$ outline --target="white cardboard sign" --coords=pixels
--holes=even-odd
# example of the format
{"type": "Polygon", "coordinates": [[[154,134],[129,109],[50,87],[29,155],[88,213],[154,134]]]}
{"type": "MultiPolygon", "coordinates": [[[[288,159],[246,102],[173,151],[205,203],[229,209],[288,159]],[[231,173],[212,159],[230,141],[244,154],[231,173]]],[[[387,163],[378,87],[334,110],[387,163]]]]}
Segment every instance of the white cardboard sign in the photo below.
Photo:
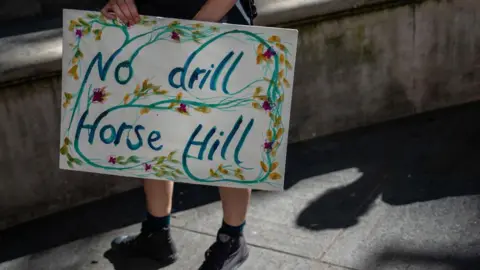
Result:
{"type": "Polygon", "coordinates": [[[60,148],[60,168],[87,172],[219,186],[229,186],[268,190],[283,190],[294,68],[298,34],[297,30],[201,22],[144,16],[139,24],[130,26],[104,18],[100,13],[75,10],[64,10],[61,137],[60,148]]]}

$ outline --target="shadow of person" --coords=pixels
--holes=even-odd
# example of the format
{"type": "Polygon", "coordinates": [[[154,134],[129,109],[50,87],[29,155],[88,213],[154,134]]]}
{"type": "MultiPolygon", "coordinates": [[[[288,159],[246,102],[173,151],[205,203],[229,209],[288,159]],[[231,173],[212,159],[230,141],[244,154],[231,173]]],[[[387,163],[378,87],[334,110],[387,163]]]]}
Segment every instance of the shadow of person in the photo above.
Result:
{"type": "Polygon", "coordinates": [[[360,216],[368,212],[374,200],[378,197],[380,190],[376,182],[361,176],[360,179],[348,185],[329,190],[320,197],[311,203],[301,212],[297,218],[297,224],[302,227],[311,230],[340,229],[356,225],[360,216]]]}
{"type": "Polygon", "coordinates": [[[315,143],[311,155],[322,156],[327,152],[323,149],[329,147],[329,158],[337,161],[327,161],[324,157],[316,158],[316,176],[329,171],[355,167],[363,173],[362,177],[350,184],[329,190],[321,194],[299,213],[296,221],[298,226],[312,230],[318,230],[336,228],[345,228],[355,225],[360,217],[366,213],[379,195],[385,203],[396,206],[429,201],[450,197],[466,196],[480,194],[480,167],[477,162],[480,158],[480,125],[475,124],[480,116],[480,102],[460,106],[389,122],[384,124],[329,136],[315,143]]]}
{"type": "Polygon", "coordinates": [[[114,249],[109,249],[104,253],[104,257],[112,264],[115,270],[155,270],[167,267],[168,265],[161,264],[155,260],[141,257],[136,257],[128,256],[122,252],[114,249]]]}

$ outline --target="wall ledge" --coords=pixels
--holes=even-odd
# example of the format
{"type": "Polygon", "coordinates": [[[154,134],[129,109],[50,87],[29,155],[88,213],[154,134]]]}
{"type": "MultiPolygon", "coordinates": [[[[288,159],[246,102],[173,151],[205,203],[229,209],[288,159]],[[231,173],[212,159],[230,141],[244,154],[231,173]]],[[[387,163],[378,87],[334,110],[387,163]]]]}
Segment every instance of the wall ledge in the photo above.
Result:
{"type": "MultiPolygon", "coordinates": [[[[62,43],[62,29],[56,29],[43,31],[8,37],[0,38],[0,86],[34,78],[43,77],[61,72],[62,43]]],[[[257,7],[259,15],[255,21],[256,25],[280,26],[284,25],[291,26],[295,24],[306,23],[311,20],[325,20],[333,18],[368,12],[378,9],[390,8],[396,6],[419,3],[427,0],[257,0],[257,7]]]]}

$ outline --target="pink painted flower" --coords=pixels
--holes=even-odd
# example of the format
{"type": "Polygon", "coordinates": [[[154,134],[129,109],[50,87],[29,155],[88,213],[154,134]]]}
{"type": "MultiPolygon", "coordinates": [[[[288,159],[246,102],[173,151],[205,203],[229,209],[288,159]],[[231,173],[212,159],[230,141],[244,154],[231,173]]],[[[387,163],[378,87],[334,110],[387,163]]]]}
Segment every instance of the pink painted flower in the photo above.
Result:
{"type": "Polygon", "coordinates": [[[148,171],[152,169],[152,165],[147,163],[144,164],[145,171],[148,171]]]}
{"type": "Polygon", "coordinates": [[[180,36],[177,32],[173,31],[172,30],[171,37],[172,39],[176,41],[180,41],[180,36]]]}
{"type": "Polygon", "coordinates": [[[266,111],[270,111],[272,108],[272,106],[268,100],[265,100],[262,105],[262,108],[266,111]]]}
{"type": "Polygon", "coordinates": [[[275,50],[271,47],[269,47],[263,54],[263,55],[266,59],[270,59],[272,57],[276,55],[276,54],[275,50]]]}
{"type": "Polygon", "coordinates": [[[115,158],[117,157],[111,156],[110,155],[108,162],[112,164],[116,164],[117,159],[115,158]]]}
{"type": "Polygon", "coordinates": [[[82,38],[83,34],[81,29],[76,29],[75,34],[76,37],[78,38],[82,38]]]}
{"type": "Polygon", "coordinates": [[[92,102],[95,103],[101,103],[105,102],[107,97],[110,94],[104,89],[107,87],[104,87],[100,88],[95,88],[93,92],[92,98],[92,102]]]}
{"type": "Polygon", "coordinates": [[[183,113],[187,113],[187,107],[186,105],[182,103],[177,109],[179,112],[183,113]]]}
{"type": "Polygon", "coordinates": [[[273,143],[274,143],[273,141],[271,142],[266,141],[264,144],[264,149],[268,152],[272,150],[273,148],[273,143]]]}

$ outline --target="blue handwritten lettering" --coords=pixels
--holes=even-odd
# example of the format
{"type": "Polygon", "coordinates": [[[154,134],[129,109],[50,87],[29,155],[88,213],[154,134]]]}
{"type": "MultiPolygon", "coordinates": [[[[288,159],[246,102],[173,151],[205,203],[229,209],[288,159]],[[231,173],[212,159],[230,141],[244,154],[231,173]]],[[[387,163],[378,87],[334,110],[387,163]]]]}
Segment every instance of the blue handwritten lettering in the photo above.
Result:
{"type": "MultiPolygon", "coordinates": [[[[193,132],[186,144],[183,154],[185,162],[189,158],[195,158],[193,159],[203,160],[205,151],[211,139],[218,129],[216,127],[212,127],[207,134],[203,140],[195,140],[204,126],[200,123],[193,132]],[[190,151],[192,146],[200,146],[199,150],[198,155],[194,156],[190,155],[190,151]]],[[[251,119],[245,128],[235,148],[233,157],[236,164],[239,165],[244,162],[240,160],[239,156],[242,148],[248,135],[252,128],[254,123],[254,119],[251,119]]],[[[232,129],[228,135],[222,147],[221,154],[222,159],[226,159],[226,154],[229,146],[232,140],[237,132],[243,121],[243,116],[240,116],[237,120],[232,129]]],[[[211,148],[208,155],[208,160],[213,160],[216,151],[221,144],[220,139],[216,139],[211,148]]],[[[225,134],[221,131],[219,135],[222,136],[225,134]]],[[[186,163],[184,166],[188,166],[186,163]]]]}
{"type": "MultiPolygon", "coordinates": [[[[126,142],[127,147],[132,151],[137,150],[143,146],[143,139],[140,131],[145,130],[145,126],[139,125],[134,126],[124,123],[122,123],[118,129],[118,130],[111,124],[104,125],[100,130],[99,135],[101,141],[105,144],[109,144],[113,143],[116,147],[121,141],[125,130],[129,130],[133,129],[138,142],[134,144],[128,135],[126,142]]],[[[78,122],[75,137],[76,140],[80,140],[79,139],[83,130],[88,130],[88,140],[89,144],[94,145],[96,131],[99,125],[102,120],[108,113],[108,111],[101,113],[95,120],[92,124],[85,124],[85,120],[88,114],[88,109],[83,114],[78,122]]],[[[156,146],[152,143],[159,141],[161,139],[161,135],[159,131],[152,130],[149,135],[147,141],[148,146],[154,151],[158,151],[162,149],[163,145],[160,144],[156,146]]]]}
{"type": "Polygon", "coordinates": [[[155,142],[161,139],[161,135],[160,132],[156,131],[153,131],[149,134],[148,139],[148,144],[150,148],[156,151],[160,151],[163,147],[163,145],[160,145],[156,147],[152,144],[155,142]]]}
{"type": "MultiPolygon", "coordinates": [[[[234,51],[230,51],[220,62],[216,68],[213,64],[210,65],[210,69],[205,69],[198,67],[196,67],[190,76],[187,81],[187,74],[192,61],[199,52],[199,49],[190,55],[182,67],[176,67],[171,70],[168,77],[169,85],[176,89],[181,88],[186,91],[193,89],[195,82],[200,80],[199,89],[202,89],[210,78],[209,88],[213,91],[217,91],[217,84],[220,76],[228,63],[234,55],[234,51]],[[214,69],[212,77],[209,78],[213,69],[214,69]],[[179,77],[179,81],[175,80],[179,77]]],[[[242,51],[236,58],[227,70],[226,75],[223,79],[222,84],[222,90],[225,94],[229,94],[227,87],[229,81],[232,74],[237,67],[244,54],[242,51]]]]}

